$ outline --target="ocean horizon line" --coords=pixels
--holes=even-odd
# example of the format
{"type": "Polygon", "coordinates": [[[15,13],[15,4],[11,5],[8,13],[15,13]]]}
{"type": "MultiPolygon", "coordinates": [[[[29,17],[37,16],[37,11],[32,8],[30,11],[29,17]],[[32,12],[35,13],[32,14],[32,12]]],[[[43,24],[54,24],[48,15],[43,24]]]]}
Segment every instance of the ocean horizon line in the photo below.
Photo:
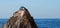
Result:
{"type": "MultiPolygon", "coordinates": [[[[33,18],[36,19],[60,19],[60,18],[33,18]]],[[[1,19],[10,19],[8,18],[0,18],[1,19]]]]}

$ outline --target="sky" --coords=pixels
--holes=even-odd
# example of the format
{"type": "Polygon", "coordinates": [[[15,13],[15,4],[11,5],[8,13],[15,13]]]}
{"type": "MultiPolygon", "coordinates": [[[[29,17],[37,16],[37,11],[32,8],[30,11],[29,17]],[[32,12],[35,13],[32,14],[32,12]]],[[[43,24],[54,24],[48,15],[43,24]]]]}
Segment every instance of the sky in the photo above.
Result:
{"type": "Polygon", "coordinates": [[[60,0],[0,0],[0,18],[10,18],[13,14],[15,11],[19,10],[20,7],[23,6],[27,8],[32,16],[35,18],[60,18],[60,0]]]}

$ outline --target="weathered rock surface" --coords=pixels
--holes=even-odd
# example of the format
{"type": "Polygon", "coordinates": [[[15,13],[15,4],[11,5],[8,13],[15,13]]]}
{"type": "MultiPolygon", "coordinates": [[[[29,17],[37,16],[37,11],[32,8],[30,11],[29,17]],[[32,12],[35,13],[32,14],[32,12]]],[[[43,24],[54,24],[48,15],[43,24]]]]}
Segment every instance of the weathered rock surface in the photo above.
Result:
{"type": "Polygon", "coordinates": [[[12,17],[11,16],[7,23],[6,22],[3,26],[3,28],[37,28],[37,26],[34,21],[33,17],[31,16],[29,12],[25,7],[21,7],[19,10],[14,13],[12,17]]]}

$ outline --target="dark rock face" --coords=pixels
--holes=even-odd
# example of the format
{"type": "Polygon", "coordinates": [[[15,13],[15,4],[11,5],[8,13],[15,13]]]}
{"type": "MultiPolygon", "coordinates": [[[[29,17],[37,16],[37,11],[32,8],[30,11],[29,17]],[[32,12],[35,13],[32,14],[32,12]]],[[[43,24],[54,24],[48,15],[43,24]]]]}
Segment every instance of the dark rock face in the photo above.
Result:
{"type": "Polygon", "coordinates": [[[21,7],[19,10],[14,13],[12,17],[11,16],[7,23],[3,25],[3,28],[38,28],[34,21],[33,17],[31,16],[29,12],[25,7],[21,7]]]}

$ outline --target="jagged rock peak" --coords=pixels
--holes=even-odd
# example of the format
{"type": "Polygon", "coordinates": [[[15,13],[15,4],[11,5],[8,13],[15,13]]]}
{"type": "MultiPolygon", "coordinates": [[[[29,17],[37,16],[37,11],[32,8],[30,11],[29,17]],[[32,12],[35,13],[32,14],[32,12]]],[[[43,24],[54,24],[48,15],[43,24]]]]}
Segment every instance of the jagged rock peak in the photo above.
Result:
{"type": "Polygon", "coordinates": [[[10,17],[6,24],[3,25],[3,28],[38,28],[35,22],[34,21],[33,17],[31,16],[29,12],[25,7],[21,7],[20,9],[13,14],[14,15],[10,17]]]}

